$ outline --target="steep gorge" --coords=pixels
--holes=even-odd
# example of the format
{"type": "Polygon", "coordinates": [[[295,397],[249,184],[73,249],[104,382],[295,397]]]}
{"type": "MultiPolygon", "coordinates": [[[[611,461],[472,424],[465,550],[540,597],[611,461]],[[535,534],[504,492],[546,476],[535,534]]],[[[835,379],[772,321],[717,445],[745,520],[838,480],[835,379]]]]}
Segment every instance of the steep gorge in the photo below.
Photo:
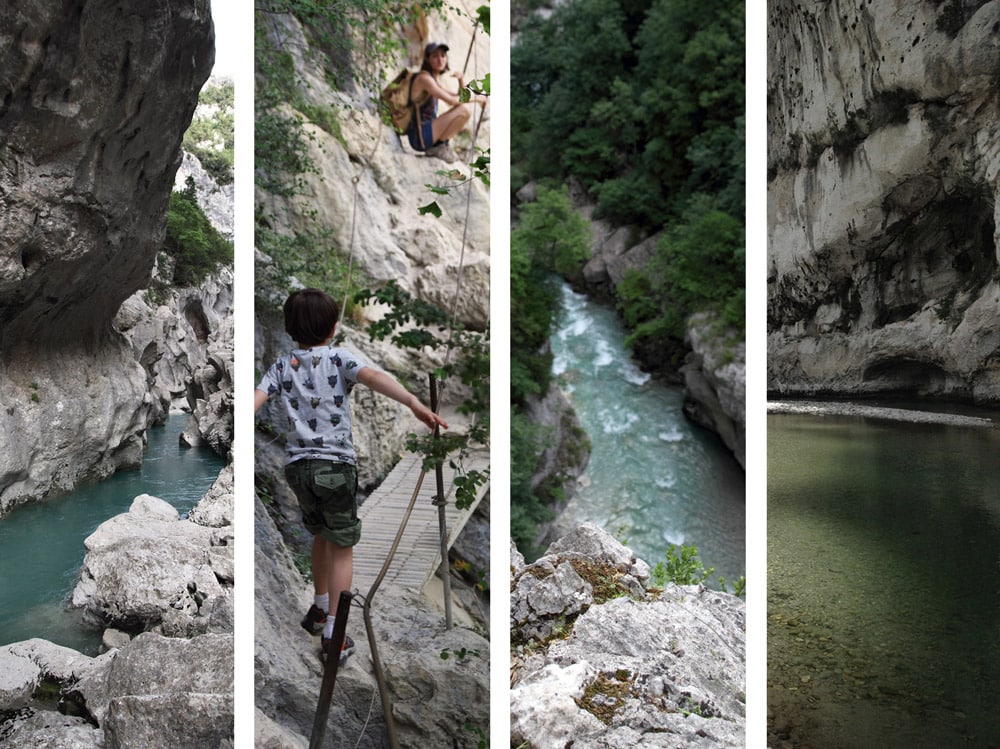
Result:
{"type": "Polygon", "coordinates": [[[768,9],[768,230],[768,389],[774,394],[923,394],[988,403],[1000,402],[1000,241],[997,194],[1000,190],[1000,2],[910,2],[891,4],[833,2],[809,6],[777,0],[768,9]]]}
{"type": "Polygon", "coordinates": [[[102,477],[139,461],[143,433],[154,411],[145,373],[113,322],[122,302],[148,282],[164,233],[167,204],[181,158],[180,143],[212,66],[214,34],[207,1],[195,0],[155,4],[101,0],[85,3],[50,1],[0,9],[0,93],[0,377],[6,383],[0,396],[0,514],[18,502],[71,488],[84,479],[102,477]]]}

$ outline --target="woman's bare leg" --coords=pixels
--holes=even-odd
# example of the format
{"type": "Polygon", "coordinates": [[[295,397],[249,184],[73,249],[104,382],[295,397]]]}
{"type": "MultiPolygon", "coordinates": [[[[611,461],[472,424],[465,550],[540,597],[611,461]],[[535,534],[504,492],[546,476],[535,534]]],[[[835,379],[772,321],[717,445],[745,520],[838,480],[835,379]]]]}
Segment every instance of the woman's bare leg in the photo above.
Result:
{"type": "Polygon", "coordinates": [[[448,141],[464,128],[472,115],[474,104],[470,103],[465,103],[456,106],[433,120],[432,125],[432,131],[434,142],[448,141]]]}

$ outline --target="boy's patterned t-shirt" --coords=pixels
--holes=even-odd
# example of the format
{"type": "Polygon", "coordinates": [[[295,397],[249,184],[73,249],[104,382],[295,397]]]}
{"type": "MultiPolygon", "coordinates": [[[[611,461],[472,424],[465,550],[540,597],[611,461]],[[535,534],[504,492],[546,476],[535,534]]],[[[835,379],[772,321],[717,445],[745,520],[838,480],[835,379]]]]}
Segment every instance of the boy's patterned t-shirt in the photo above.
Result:
{"type": "Polygon", "coordinates": [[[274,363],[256,388],[267,394],[269,400],[280,402],[288,423],[286,437],[286,464],[302,459],[324,459],[356,464],[356,456],[352,439],[351,421],[348,396],[356,383],[358,372],[367,365],[357,356],[343,349],[330,346],[320,346],[309,349],[294,350],[274,363]]]}

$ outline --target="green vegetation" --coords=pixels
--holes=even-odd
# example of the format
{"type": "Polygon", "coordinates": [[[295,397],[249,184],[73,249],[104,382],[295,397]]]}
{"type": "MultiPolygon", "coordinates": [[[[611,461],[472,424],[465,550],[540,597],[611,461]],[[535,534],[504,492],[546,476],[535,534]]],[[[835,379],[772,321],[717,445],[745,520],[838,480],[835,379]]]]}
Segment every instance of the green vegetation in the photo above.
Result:
{"type": "Polygon", "coordinates": [[[180,286],[194,286],[221,265],[233,263],[233,243],[221,235],[212,225],[198,204],[193,179],[189,177],[183,190],[172,193],[169,202],[164,250],[175,261],[171,283],[180,286]]]}
{"type": "MultiPolygon", "coordinates": [[[[714,568],[705,568],[698,555],[698,548],[693,545],[672,545],[665,553],[666,558],[665,562],[658,562],[652,570],[651,579],[654,585],[662,588],[667,582],[672,582],[678,585],[696,585],[704,583],[714,572],[714,568]]],[[[733,582],[733,593],[738,596],[745,596],[745,575],[733,582]]],[[[727,580],[720,576],[718,582],[723,590],[728,590],[727,580]]]]}
{"type": "Polygon", "coordinates": [[[233,180],[234,148],[234,87],[232,81],[224,80],[219,82],[211,81],[200,91],[199,106],[183,139],[182,148],[197,157],[204,168],[219,185],[231,184],[233,180]]]}

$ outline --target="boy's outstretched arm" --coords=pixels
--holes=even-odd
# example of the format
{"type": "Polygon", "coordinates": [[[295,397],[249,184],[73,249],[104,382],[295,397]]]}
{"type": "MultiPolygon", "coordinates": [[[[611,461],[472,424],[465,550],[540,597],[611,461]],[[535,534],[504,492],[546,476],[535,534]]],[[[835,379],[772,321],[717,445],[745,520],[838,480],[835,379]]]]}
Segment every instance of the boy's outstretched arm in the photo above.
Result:
{"type": "Polygon", "coordinates": [[[254,394],[254,413],[256,413],[264,404],[267,400],[267,394],[261,390],[255,389],[254,394]]]}
{"type": "Polygon", "coordinates": [[[410,408],[416,417],[431,429],[437,424],[446,429],[448,425],[444,420],[424,405],[419,399],[388,375],[371,367],[363,367],[358,374],[358,381],[362,384],[377,392],[393,399],[410,408]]]}

